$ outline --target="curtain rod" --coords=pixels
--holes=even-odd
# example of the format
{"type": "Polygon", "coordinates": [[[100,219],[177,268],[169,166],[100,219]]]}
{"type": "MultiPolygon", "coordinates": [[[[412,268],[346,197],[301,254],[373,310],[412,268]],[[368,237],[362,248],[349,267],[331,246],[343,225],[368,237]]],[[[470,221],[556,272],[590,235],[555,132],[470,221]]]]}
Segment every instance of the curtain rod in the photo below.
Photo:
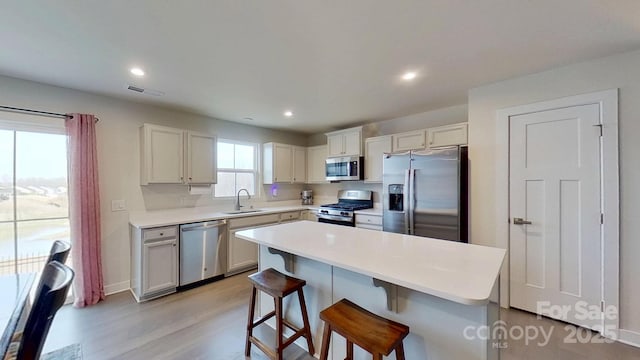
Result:
{"type": "MultiPolygon", "coordinates": [[[[72,118],[72,116],[70,115],[59,113],[49,112],[30,109],[12,107],[6,106],[1,106],[0,104],[0,109],[5,109],[15,111],[25,112],[51,116],[65,118],[72,118]]],[[[97,122],[100,120],[96,117],[95,120],[97,122]]]]}

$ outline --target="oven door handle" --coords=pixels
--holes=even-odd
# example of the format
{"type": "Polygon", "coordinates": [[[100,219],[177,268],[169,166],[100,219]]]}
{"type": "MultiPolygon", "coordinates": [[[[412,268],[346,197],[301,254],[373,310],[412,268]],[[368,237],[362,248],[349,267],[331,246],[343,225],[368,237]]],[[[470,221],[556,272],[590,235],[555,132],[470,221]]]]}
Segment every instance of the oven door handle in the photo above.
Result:
{"type": "Polygon", "coordinates": [[[352,222],[351,221],[342,216],[337,215],[333,215],[325,214],[318,213],[317,216],[318,218],[322,218],[330,220],[341,221],[348,223],[352,222]]]}

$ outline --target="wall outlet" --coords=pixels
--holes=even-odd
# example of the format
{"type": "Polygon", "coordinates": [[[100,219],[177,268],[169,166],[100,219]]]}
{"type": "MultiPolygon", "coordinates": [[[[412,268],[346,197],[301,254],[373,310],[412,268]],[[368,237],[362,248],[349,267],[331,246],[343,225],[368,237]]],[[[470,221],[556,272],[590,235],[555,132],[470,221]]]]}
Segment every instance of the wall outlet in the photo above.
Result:
{"type": "Polygon", "coordinates": [[[126,205],[125,200],[112,200],[111,205],[111,211],[113,212],[118,211],[122,211],[126,210],[126,205]]]}

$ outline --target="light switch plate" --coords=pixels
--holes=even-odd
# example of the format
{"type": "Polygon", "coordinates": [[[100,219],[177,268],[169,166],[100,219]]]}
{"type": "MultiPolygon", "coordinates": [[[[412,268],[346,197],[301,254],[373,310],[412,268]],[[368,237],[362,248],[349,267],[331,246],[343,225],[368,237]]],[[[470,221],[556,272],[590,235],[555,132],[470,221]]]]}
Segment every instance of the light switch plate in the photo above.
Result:
{"type": "Polygon", "coordinates": [[[113,212],[118,211],[122,211],[126,210],[126,205],[125,200],[112,200],[111,205],[111,211],[113,212]]]}

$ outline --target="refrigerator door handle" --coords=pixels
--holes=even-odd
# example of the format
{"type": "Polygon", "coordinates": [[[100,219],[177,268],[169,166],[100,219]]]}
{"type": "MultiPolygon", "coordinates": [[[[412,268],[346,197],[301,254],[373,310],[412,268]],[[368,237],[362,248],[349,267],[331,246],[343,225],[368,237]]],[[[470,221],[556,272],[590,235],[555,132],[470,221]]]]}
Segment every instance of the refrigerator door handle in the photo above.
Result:
{"type": "Polygon", "coordinates": [[[404,193],[403,200],[404,220],[405,228],[404,233],[411,235],[412,228],[410,222],[410,215],[409,215],[411,211],[410,206],[410,201],[409,199],[411,195],[410,180],[411,174],[411,170],[405,170],[404,193]]]}
{"type": "Polygon", "coordinates": [[[410,231],[409,234],[413,235],[415,232],[415,221],[414,217],[416,200],[415,193],[415,169],[411,169],[409,172],[409,206],[408,210],[409,218],[409,227],[410,231]]]}

